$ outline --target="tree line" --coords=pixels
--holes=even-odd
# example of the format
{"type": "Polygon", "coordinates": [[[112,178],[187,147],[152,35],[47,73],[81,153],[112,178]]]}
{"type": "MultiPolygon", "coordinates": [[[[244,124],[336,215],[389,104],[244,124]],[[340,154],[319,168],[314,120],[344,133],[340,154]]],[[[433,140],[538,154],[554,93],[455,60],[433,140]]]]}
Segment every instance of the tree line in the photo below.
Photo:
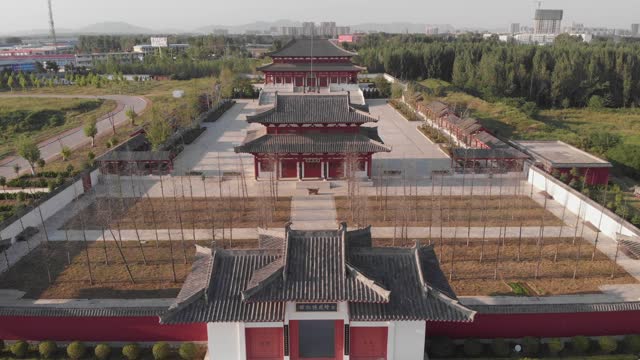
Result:
{"type": "Polygon", "coordinates": [[[597,40],[588,44],[566,35],[560,35],[552,46],[524,45],[508,42],[501,42],[496,39],[484,39],[472,35],[455,38],[408,35],[373,34],[367,36],[358,44],[351,47],[359,52],[356,61],[373,72],[385,72],[404,80],[418,80],[434,78],[450,82],[457,87],[489,100],[503,98],[520,98],[533,102],[542,107],[585,107],[594,102],[609,107],[630,107],[640,105],[640,42],[619,42],[597,40]]]}

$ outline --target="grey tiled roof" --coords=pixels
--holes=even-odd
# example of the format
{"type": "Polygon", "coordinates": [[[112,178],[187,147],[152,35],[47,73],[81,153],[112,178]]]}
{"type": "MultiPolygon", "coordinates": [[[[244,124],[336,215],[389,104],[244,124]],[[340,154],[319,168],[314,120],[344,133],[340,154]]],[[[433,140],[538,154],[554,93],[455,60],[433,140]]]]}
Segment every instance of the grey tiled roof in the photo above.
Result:
{"type": "Polygon", "coordinates": [[[515,149],[503,148],[494,149],[464,148],[453,148],[452,153],[453,157],[457,159],[470,159],[468,160],[477,159],[528,159],[529,156],[515,149]]]}
{"type": "Polygon", "coordinates": [[[205,322],[235,322],[239,321],[254,322],[263,322],[282,321],[284,314],[284,303],[278,302],[252,303],[242,302],[241,293],[247,286],[254,272],[273,262],[280,257],[280,252],[271,250],[217,250],[213,256],[213,266],[210,272],[210,281],[205,295],[199,297],[194,301],[185,306],[175,305],[173,311],[171,310],[162,316],[161,322],[167,324],[205,322]]]}
{"type": "Polygon", "coordinates": [[[332,42],[326,39],[293,39],[279,50],[265,54],[272,57],[341,57],[351,57],[356,55],[356,53],[350,52],[336,45],[332,42]]]}
{"type": "Polygon", "coordinates": [[[357,110],[350,103],[349,95],[345,94],[339,95],[277,95],[273,108],[263,112],[253,115],[247,116],[248,123],[274,124],[362,124],[370,122],[377,122],[377,120],[364,112],[357,110]]]}
{"type": "Polygon", "coordinates": [[[167,311],[166,307],[121,307],[113,308],[93,307],[89,308],[81,307],[73,307],[65,308],[54,306],[26,306],[22,307],[18,306],[2,306],[0,309],[0,316],[28,316],[51,317],[127,317],[134,316],[138,317],[159,316],[167,311]]]}
{"type": "MultiPolygon", "coordinates": [[[[371,248],[370,228],[348,232],[344,227],[334,231],[298,231],[288,229],[281,248],[265,250],[233,250],[217,251],[213,256],[212,265],[207,274],[187,278],[187,282],[196,282],[195,288],[199,289],[199,279],[210,278],[208,287],[196,300],[176,305],[162,317],[162,323],[219,322],[260,322],[283,321],[285,301],[347,301],[350,305],[351,319],[363,321],[407,320],[469,321],[474,317],[474,312],[458,304],[454,294],[441,271],[432,247],[422,247],[410,249],[371,248]]],[[[204,267],[197,266],[193,271],[202,271],[204,267]]],[[[190,283],[184,287],[194,287],[190,283]]]]}
{"type": "Polygon", "coordinates": [[[439,268],[437,259],[431,247],[416,249],[370,248],[353,249],[349,256],[349,261],[364,272],[390,290],[390,301],[386,303],[350,303],[350,318],[354,321],[384,321],[399,320],[404,321],[419,320],[442,321],[456,321],[465,322],[472,321],[475,312],[460,305],[455,299],[455,295],[449,286],[439,268]]]}
{"type": "Polygon", "coordinates": [[[449,110],[449,109],[448,105],[442,102],[438,101],[434,101],[426,105],[426,109],[437,115],[439,115],[449,110]]]}
{"type": "Polygon", "coordinates": [[[640,311],[640,302],[615,302],[613,303],[577,303],[555,304],[533,304],[529,305],[525,304],[509,305],[467,305],[467,307],[476,311],[481,314],[517,314],[540,313],[571,313],[594,312],[640,311]]]}
{"type": "Polygon", "coordinates": [[[249,302],[278,301],[329,301],[372,302],[376,303],[388,301],[388,291],[376,285],[355,269],[348,269],[345,258],[346,252],[344,240],[340,231],[297,231],[291,230],[287,240],[286,253],[286,262],[280,262],[278,268],[270,267],[270,274],[275,274],[261,284],[259,280],[270,276],[265,273],[258,273],[258,280],[252,279],[251,283],[254,287],[244,292],[243,297],[249,302]]]}
{"type": "Polygon", "coordinates": [[[290,153],[366,153],[391,152],[390,148],[364,135],[358,134],[271,134],[267,134],[252,140],[234,148],[236,153],[273,153],[277,154],[290,153]]]}
{"type": "Polygon", "coordinates": [[[314,62],[313,64],[304,62],[306,63],[272,63],[257,67],[257,71],[280,72],[311,72],[309,71],[318,72],[342,72],[363,71],[365,68],[348,63],[318,63],[314,62]]]}

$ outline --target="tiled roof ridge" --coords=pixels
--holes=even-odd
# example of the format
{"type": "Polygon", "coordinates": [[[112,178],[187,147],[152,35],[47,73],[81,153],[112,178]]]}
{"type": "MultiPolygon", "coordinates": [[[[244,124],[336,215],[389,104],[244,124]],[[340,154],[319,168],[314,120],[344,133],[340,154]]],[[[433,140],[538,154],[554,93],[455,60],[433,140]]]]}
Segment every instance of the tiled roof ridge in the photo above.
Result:
{"type": "Polygon", "coordinates": [[[283,268],[282,272],[283,280],[286,283],[289,264],[288,258],[289,256],[289,245],[291,229],[291,222],[288,222],[285,226],[285,231],[284,244],[282,253],[283,261],[283,268]]]}
{"type": "Polygon", "coordinates": [[[241,296],[243,301],[249,300],[251,296],[258,292],[262,289],[268,285],[280,276],[283,269],[284,259],[281,257],[270,263],[264,266],[264,267],[253,272],[252,277],[249,282],[247,289],[241,292],[241,296]],[[270,272],[263,279],[259,281],[255,280],[256,275],[265,275],[261,272],[270,272]]]}
{"type": "Polygon", "coordinates": [[[473,322],[477,311],[469,309],[469,308],[461,304],[458,299],[453,299],[445,294],[441,292],[437,289],[429,286],[430,290],[426,297],[432,297],[443,302],[448,306],[457,311],[465,315],[467,319],[460,322],[473,322]]]}
{"type": "Polygon", "coordinates": [[[389,302],[390,300],[391,291],[376,282],[376,281],[354,266],[348,263],[346,263],[347,270],[355,279],[372,290],[380,296],[385,299],[385,302],[389,302]]]}
{"type": "MultiPolygon", "coordinates": [[[[412,251],[415,258],[415,265],[419,280],[422,286],[423,295],[427,295],[429,291],[430,287],[426,281],[424,274],[422,270],[422,263],[419,252],[421,248],[419,241],[420,240],[416,240],[412,251]]],[[[427,245],[428,247],[433,245],[427,245]]]]}

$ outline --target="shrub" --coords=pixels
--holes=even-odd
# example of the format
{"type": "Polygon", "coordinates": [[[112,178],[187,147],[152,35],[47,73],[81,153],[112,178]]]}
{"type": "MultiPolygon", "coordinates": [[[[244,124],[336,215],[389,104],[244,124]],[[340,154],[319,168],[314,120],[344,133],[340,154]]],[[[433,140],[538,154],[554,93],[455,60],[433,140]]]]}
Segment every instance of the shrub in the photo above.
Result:
{"type": "Polygon", "coordinates": [[[27,353],[29,349],[29,346],[27,342],[20,340],[10,346],[10,351],[15,357],[19,358],[23,358],[27,353]]]}
{"type": "Polygon", "coordinates": [[[433,357],[437,357],[441,358],[445,357],[449,357],[453,355],[455,348],[453,342],[447,337],[433,337],[430,342],[430,353],[433,357]]]}
{"type": "Polygon", "coordinates": [[[549,340],[547,344],[549,351],[553,356],[557,356],[564,348],[564,343],[561,339],[557,338],[553,338],[549,340]]]}
{"type": "Polygon", "coordinates": [[[522,339],[523,354],[526,356],[534,356],[538,355],[540,346],[540,341],[538,338],[532,337],[526,337],[522,339]]]}
{"type": "Polygon", "coordinates": [[[497,338],[492,340],[491,345],[491,350],[494,355],[498,357],[507,357],[510,355],[511,351],[509,344],[505,339],[499,338],[497,338]]]}
{"type": "Polygon", "coordinates": [[[181,344],[181,345],[179,349],[179,354],[182,359],[187,360],[194,360],[197,355],[197,348],[195,344],[188,342],[181,344]]]}
{"type": "Polygon", "coordinates": [[[577,337],[572,338],[571,342],[573,351],[577,353],[578,354],[584,354],[589,350],[590,346],[590,340],[584,336],[575,336],[577,337]]]}
{"type": "Polygon", "coordinates": [[[49,358],[57,352],[57,344],[53,341],[42,341],[38,346],[38,350],[40,355],[45,358],[49,358]]]}
{"type": "Polygon", "coordinates": [[[627,351],[634,353],[640,353],[640,335],[629,335],[624,338],[624,344],[627,351]]]}
{"type": "Polygon", "coordinates": [[[464,354],[470,357],[477,357],[481,355],[484,351],[484,345],[480,342],[478,340],[472,339],[466,339],[464,342],[464,354]]]}
{"type": "Polygon", "coordinates": [[[109,357],[111,353],[111,349],[109,345],[105,344],[99,344],[95,347],[94,352],[95,356],[100,360],[107,360],[109,357]]]}
{"type": "Polygon", "coordinates": [[[618,347],[618,343],[616,339],[612,337],[604,336],[606,337],[600,337],[598,340],[598,344],[601,351],[606,354],[610,354],[616,351],[618,347]]]}
{"type": "Polygon", "coordinates": [[[141,353],[141,349],[138,344],[133,343],[125,345],[122,349],[122,355],[128,359],[129,360],[136,360],[140,357],[141,353]]]}
{"type": "Polygon", "coordinates": [[[5,344],[3,340],[0,340],[0,352],[2,352],[4,350],[5,344]]]}
{"type": "Polygon", "coordinates": [[[81,342],[77,341],[74,341],[67,346],[67,354],[70,358],[74,360],[82,358],[85,355],[86,349],[85,345],[81,342]]]}
{"type": "Polygon", "coordinates": [[[166,359],[170,356],[171,352],[171,348],[167,342],[159,342],[153,345],[152,352],[154,359],[158,360],[162,360],[166,359]]]}

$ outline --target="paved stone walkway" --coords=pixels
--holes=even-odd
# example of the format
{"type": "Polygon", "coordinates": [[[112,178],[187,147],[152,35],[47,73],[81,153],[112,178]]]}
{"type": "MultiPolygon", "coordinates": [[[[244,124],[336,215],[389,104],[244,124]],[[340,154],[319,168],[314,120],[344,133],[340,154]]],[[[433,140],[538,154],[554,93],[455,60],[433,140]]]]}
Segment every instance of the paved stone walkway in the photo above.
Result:
{"type": "Polygon", "coordinates": [[[338,226],[336,221],[337,215],[334,199],[332,195],[319,195],[305,196],[297,195],[292,198],[291,214],[292,228],[297,229],[328,230],[335,230],[338,226]]]}

